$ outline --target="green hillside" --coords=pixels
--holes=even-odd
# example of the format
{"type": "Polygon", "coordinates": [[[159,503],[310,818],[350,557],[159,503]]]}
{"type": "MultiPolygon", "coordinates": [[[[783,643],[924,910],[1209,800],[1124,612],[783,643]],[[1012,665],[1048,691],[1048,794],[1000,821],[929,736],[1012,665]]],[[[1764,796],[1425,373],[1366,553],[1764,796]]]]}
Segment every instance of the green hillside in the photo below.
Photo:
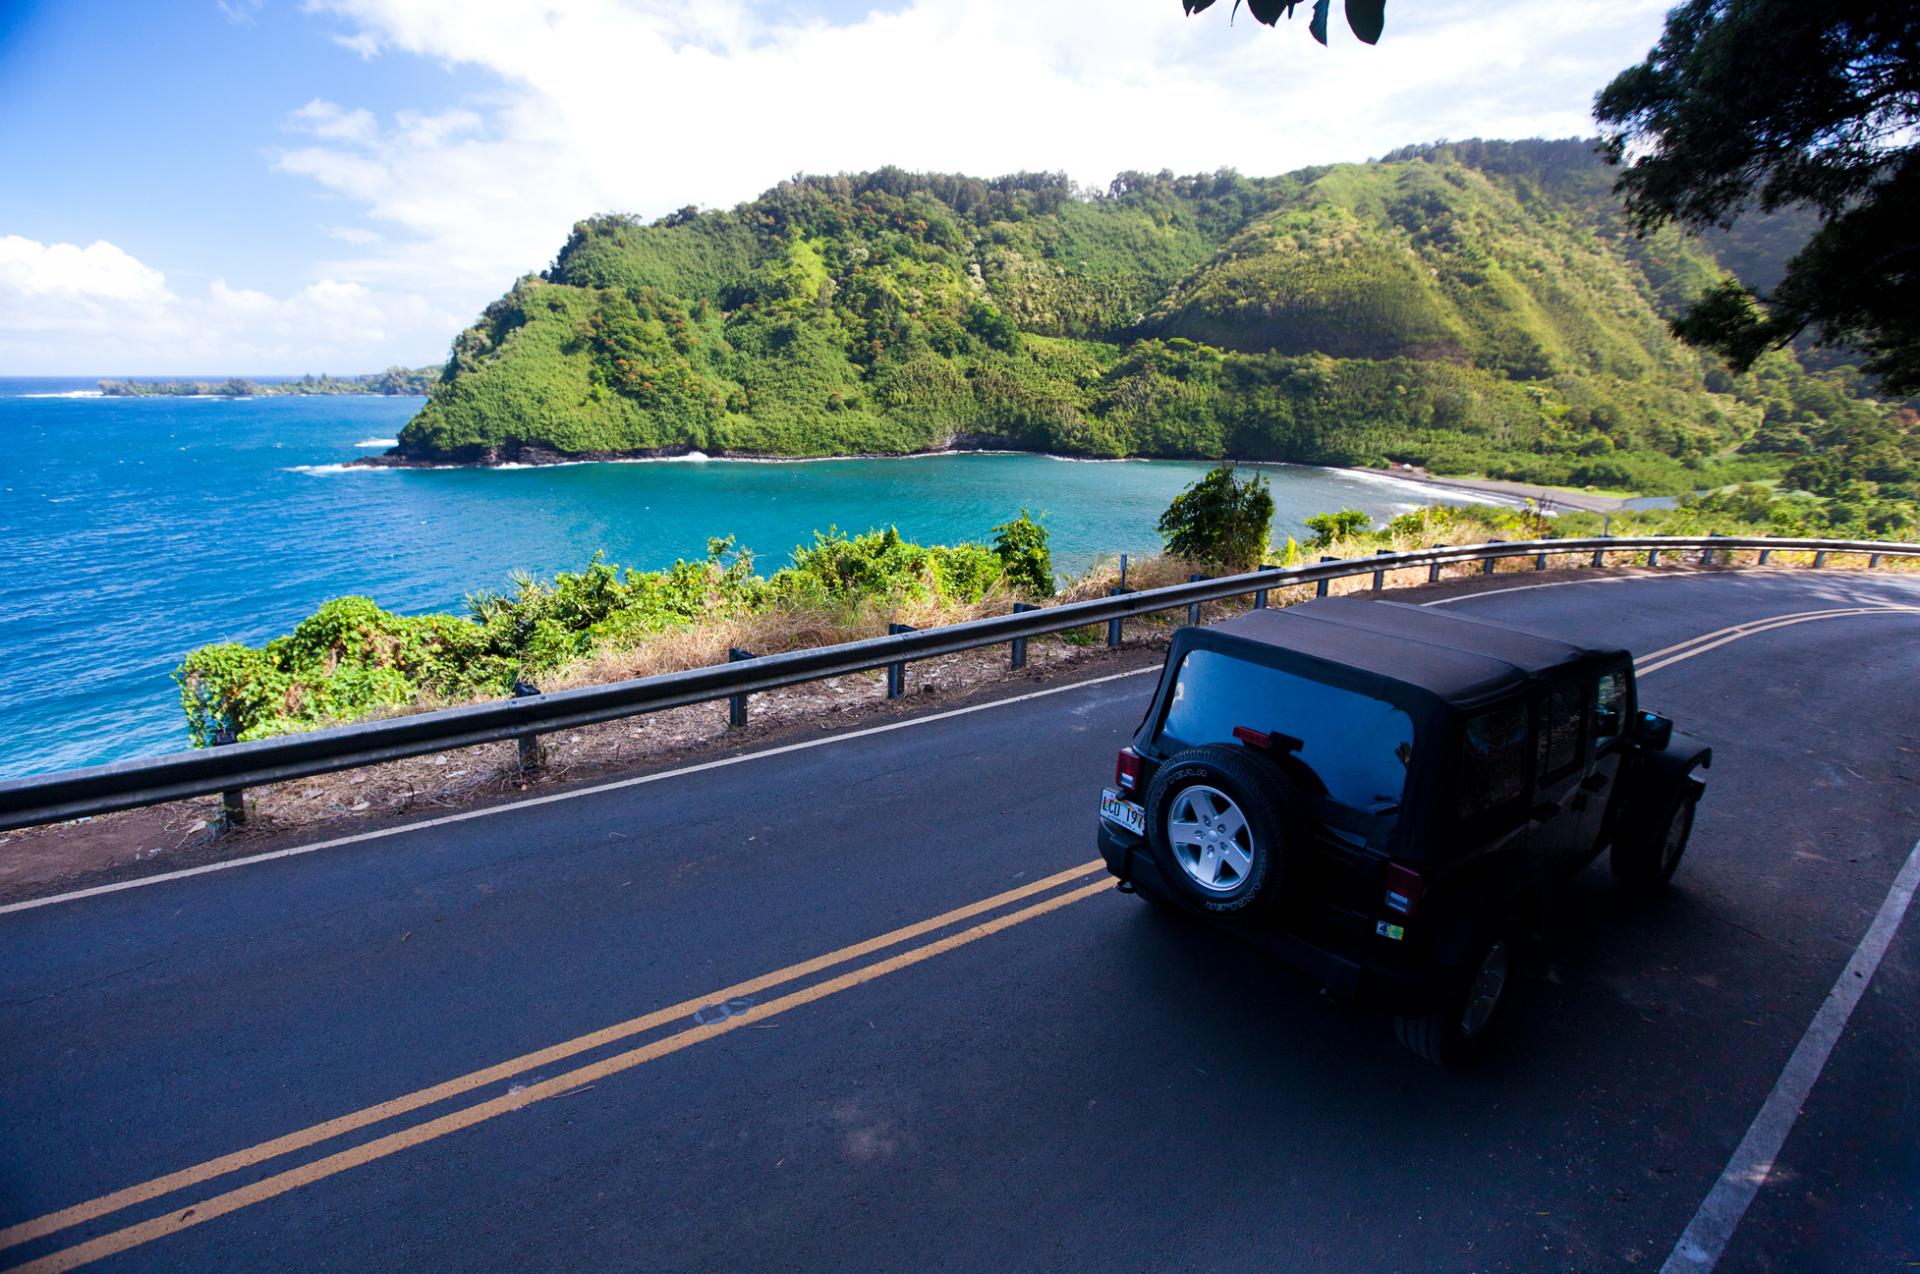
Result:
{"type": "Polygon", "coordinates": [[[684,451],[801,456],[997,445],[1091,455],[1224,456],[1345,464],[1402,461],[1539,482],[1670,491],[1791,473],[1797,485],[1867,483],[1855,497],[1913,496],[1920,460],[1912,413],[1873,400],[1846,366],[1810,374],[1789,351],[1736,378],[1674,341],[1663,320],[1726,271],[1715,252],[1749,272],[1774,268],[1790,242],[1632,238],[1587,142],[1445,144],[1276,178],[1126,173],[1094,195],[1046,173],[989,180],[898,171],[796,179],[728,212],[683,211],[650,224],[608,216],[579,223],[547,273],[523,279],[456,340],[442,380],[400,438],[400,460],[471,462],[684,451]]]}

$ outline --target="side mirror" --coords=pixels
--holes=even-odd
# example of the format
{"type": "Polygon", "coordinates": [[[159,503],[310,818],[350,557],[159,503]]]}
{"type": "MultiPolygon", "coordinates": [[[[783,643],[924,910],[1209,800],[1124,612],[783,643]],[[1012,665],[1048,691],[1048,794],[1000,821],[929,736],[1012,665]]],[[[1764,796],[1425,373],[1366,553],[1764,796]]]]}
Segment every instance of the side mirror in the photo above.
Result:
{"type": "Polygon", "coordinates": [[[1644,747],[1655,750],[1664,749],[1669,744],[1673,728],[1672,720],[1652,712],[1643,710],[1636,714],[1633,733],[1635,741],[1644,747]]]}

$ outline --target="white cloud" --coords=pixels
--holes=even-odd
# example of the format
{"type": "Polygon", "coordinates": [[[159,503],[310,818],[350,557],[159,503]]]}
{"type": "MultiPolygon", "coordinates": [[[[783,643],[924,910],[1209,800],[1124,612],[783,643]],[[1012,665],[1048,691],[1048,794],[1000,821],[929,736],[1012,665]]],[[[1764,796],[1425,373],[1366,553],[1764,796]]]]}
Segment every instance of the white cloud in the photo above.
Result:
{"type": "MultiPolygon", "coordinates": [[[[0,331],[29,331],[36,313],[99,335],[100,345],[61,348],[39,367],[93,369],[147,350],[157,371],[197,367],[300,371],[437,358],[454,332],[520,275],[546,265],[576,219],[601,211],[657,215],[684,205],[732,206],[793,173],[862,170],[886,164],[991,175],[1022,169],[1061,170],[1097,186],[1123,168],[1280,173],[1303,165],[1357,159],[1432,138],[1586,135],[1591,94],[1653,44],[1667,0],[1395,0],[1381,45],[1360,46],[1336,20],[1332,49],[1312,43],[1300,18],[1270,30],[1245,16],[1229,25],[1225,3],[1189,20],[1176,0],[910,0],[838,25],[736,0],[306,0],[333,40],[366,57],[481,70],[497,87],[448,107],[381,112],[323,95],[286,108],[287,143],[270,161],[329,201],[323,231],[341,247],[305,268],[308,285],[279,298],[216,280],[201,296],[173,296],[161,275],[113,246],[0,241],[0,331]],[[107,320],[119,311],[129,336],[107,320]]],[[[11,335],[6,361],[34,366],[11,335]]]]}
{"type": "Polygon", "coordinates": [[[16,235],[0,236],[0,288],[31,301],[50,299],[84,305],[114,302],[149,303],[169,301],[164,275],[143,264],[111,243],[99,240],[83,248],[73,244],[44,244],[16,235]]]}
{"type": "Polygon", "coordinates": [[[465,294],[475,306],[549,259],[576,218],[604,210],[654,215],[689,203],[728,207],[792,173],[867,169],[887,163],[990,175],[1018,169],[1061,169],[1098,185],[1123,168],[1202,170],[1229,165],[1255,175],[1380,153],[1402,144],[1443,137],[1587,134],[1590,95],[1653,42],[1667,0],[1521,0],[1495,8],[1473,0],[1404,0],[1390,7],[1387,37],[1371,50],[1338,29],[1331,50],[1312,44],[1299,20],[1272,31],[1245,18],[1229,26],[1223,6],[1187,20],[1174,0],[921,0],[844,25],[782,18],[777,7],[716,0],[309,0],[309,7],[345,21],[348,39],[366,55],[406,55],[489,70],[503,85],[497,98],[438,115],[402,115],[369,134],[355,124],[351,145],[317,141],[278,155],[278,166],[354,203],[391,234],[385,252],[327,266],[333,272],[465,294]]]}
{"type": "Polygon", "coordinates": [[[158,374],[198,371],[367,371],[389,365],[403,348],[428,359],[462,319],[414,293],[376,290],[358,282],[322,278],[283,297],[213,279],[202,295],[181,294],[169,287],[164,274],[110,243],[45,244],[13,234],[0,240],[0,372],[124,372],[158,374]]]}
{"type": "Polygon", "coordinates": [[[324,140],[353,144],[363,144],[373,141],[378,133],[374,116],[365,109],[347,110],[328,100],[315,97],[289,116],[288,126],[296,131],[306,132],[324,140]]]}

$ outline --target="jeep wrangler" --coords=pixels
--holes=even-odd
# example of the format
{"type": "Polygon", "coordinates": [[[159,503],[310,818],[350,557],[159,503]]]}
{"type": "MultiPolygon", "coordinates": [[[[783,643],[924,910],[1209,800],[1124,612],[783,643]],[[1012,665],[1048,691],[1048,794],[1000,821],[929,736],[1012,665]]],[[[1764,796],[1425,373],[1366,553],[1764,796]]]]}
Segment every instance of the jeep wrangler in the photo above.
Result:
{"type": "Polygon", "coordinates": [[[1481,1052],[1514,992],[1520,939],[1537,925],[1550,890],[1610,848],[1614,875],[1635,891],[1659,891],[1671,879],[1688,842],[1712,751],[1638,706],[1632,658],[1624,649],[1590,648],[1408,604],[1341,597],[1248,613],[1218,624],[1177,630],[1148,711],[1101,798],[1098,844],[1121,888],[1212,922],[1316,981],[1333,998],[1374,1005],[1394,1013],[1401,1042],[1442,1066],[1463,1065],[1481,1052]]]}

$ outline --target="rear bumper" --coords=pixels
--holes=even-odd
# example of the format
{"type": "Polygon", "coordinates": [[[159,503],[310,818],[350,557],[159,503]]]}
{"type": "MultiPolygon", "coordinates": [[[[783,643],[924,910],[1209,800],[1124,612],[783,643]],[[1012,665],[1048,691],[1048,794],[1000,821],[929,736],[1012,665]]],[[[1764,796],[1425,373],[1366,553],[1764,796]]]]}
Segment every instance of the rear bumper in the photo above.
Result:
{"type": "Polygon", "coordinates": [[[1193,905],[1167,882],[1145,841],[1101,819],[1098,831],[1098,846],[1109,870],[1116,878],[1225,933],[1243,945],[1306,977],[1336,1001],[1407,1015],[1422,1015],[1441,1007],[1449,981],[1445,970],[1380,958],[1363,950],[1334,949],[1279,925],[1231,921],[1193,905]]]}

